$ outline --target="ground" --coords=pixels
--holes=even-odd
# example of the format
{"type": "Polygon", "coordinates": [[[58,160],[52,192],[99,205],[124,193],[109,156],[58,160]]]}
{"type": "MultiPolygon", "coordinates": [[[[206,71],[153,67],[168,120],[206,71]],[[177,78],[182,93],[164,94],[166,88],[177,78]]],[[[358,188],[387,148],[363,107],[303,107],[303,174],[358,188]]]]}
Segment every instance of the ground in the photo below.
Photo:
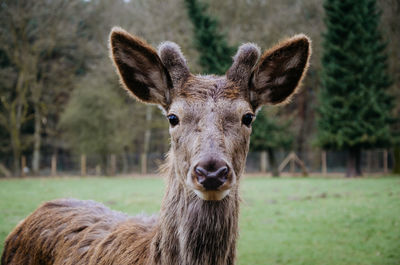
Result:
{"type": "MultiPolygon", "coordinates": [[[[316,177],[310,178],[292,178],[274,179],[254,176],[242,179],[242,204],[240,222],[240,236],[238,248],[238,264],[246,265],[283,264],[335,264],[339,265],[374,264],[400,264],[400,177],[389,177],[348,179],[336,178],[325,179],[316,177]]],[[[110,207],[133,215],[144,212],[151,214],[159,210],[163,192],[163,180],[158,178],[104,178],[73,178],[0,180],[0,252],[2,252],[5,237],[19,221],[31,212],[43,201],[63,197],[72,197],[82,199],[91,199],[102,202],[110,207]]]]}

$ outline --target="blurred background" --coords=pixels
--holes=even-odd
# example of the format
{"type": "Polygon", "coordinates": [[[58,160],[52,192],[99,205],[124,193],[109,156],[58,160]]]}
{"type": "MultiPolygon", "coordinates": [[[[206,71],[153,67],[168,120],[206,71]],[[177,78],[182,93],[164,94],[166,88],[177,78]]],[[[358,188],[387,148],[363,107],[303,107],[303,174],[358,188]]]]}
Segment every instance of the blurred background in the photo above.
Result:
{"type": "Polygon", "coordinates": [[[314,41],[310,68],[300,91],[291,103],[285,106],[264,108],[255,122],[246,172],[268,172],[277,177],[281,172],[329,174],[346,172],[347,176],[400,171],[399,123],[400,113],[400,0],[331,1],[311,0],[241,0],[224,1],[192,0],[112,0],[1,0],[0,7],[0,177],[16,176],[107,175],[141,173],[155,173],[169,147],[168,123],[157,107],[143,105],[132,99],[121,89],[108,53],[108,36],[112,27],[117,25],[146,40],[155,47],[162,41],[171,40],[180,45],[193,73],[224,73],[231,63],[231,59],[239,45],[246,42],[255,42],[264,50],[286,38],[301,32],[307,35],[314,41]]]}

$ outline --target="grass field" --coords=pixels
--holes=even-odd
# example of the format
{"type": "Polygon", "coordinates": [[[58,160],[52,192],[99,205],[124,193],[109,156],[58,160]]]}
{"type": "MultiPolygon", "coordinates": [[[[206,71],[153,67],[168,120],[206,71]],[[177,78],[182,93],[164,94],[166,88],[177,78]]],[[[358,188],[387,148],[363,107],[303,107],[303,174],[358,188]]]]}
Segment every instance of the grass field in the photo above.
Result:
{"type": "MultiPolygon", "coordinates": [[[[400,178],[320,179],[316,178],[282,179],[258,178],[245,178],[242,182],[242,203],[240,225],[240,236],[238,250],[238,263],[242,265],[265,264],[335,264],[339,265],[374,264],[400,264],[400,178]]],[[[42,201],[63,197],[72,197],[82,199],[93,199],[104,203],[113,209],[123,211],[133,215],[142,212],[151,213],[158,212],[163,192],[163,180],[155,178],[60,178],[50,179],[0,180],[0,252],[2,252],[5,237],[18,222],[37,207],[42,201]]]]}

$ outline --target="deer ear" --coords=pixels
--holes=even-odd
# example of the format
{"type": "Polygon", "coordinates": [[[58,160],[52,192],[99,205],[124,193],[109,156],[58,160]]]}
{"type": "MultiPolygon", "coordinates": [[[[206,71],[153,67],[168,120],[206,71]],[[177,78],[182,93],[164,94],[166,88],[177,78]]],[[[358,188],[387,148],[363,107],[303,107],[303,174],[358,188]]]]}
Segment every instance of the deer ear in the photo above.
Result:
{"type": "Polygon", "coordinates": [[[301,34],[293,37],[265,52],[252,72],[252,77],[250,81],[250,102],[254,108],[267,104],[276,104],[288,101],[295,92],[301,81],[307,69],[311,51],[311,43],[308,37],[301,34]]]}
{"type": "Polygon", "coordinates": [[[240,46],[236,54],[233,58],[233,64],[229,69],[226,74],[227,78],[232,81],[238,83],[243,87],[247,88],[249,84],[249,80],[253,69],[256,63],[260,56],[260,48],[255,44],[251,43],[247,43],[240,46]]]}
{"type": "Polygon", "coordinates": [[[179,89],[183,82],[190,76],[190,72],[186,62],[186,60],[181,51],[180,47],[174,42],[167,41],[160,44],[158,48],[158,53],[163,64],[168,71],[171,77],[173,83],[173,87],[179,89]]]}
{"type": "Polygon", "coordinates": [[[172,87],[172,82],[169,74],[166,68],[161,61],[155,50],[148,44],[144,41],[128,33],[120,28],[113,28],[110,35],[110,51],[111,57],[114,62],[123,85],[132,95],[141,101],[148,103],[158,104],[165,108],[170,104],[170,90],[172,87]]]}

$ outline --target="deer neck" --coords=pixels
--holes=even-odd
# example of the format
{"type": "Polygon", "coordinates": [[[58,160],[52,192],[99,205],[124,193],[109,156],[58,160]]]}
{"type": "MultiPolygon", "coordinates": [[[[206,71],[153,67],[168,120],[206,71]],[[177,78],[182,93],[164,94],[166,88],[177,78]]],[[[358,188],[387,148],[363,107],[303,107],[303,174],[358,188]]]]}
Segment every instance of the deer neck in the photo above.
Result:
{"type": "Polygon", "coordinates": [[[236,251],[236,241],[238,233],[239,198],[237,189],[231,190],[230,194],[220,201],[205,201],[196,196],[192,191],[186,189],[184,185],[179,180],[184,178],[177,177],[174,169],[170,167],[166,192],[161,209],[159,226],[153,244],[155,264],[198,264],[211,265],[234,264],[236,251]]]}

